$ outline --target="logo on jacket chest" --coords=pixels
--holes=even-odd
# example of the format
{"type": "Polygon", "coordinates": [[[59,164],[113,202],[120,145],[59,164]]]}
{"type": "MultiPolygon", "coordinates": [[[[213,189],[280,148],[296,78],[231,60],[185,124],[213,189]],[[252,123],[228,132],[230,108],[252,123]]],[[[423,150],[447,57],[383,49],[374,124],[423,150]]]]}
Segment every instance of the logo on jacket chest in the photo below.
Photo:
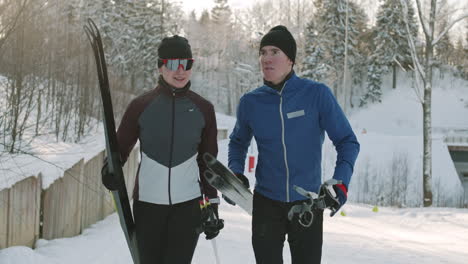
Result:
{"type": "Polygon", "coordinates": [[[303,110],[298,110],[300,111],[296,111],[287,113],[287,118],[289,119],[298,118],[296,117],[304,116],[305,115],[305,111],[303,110]]]}

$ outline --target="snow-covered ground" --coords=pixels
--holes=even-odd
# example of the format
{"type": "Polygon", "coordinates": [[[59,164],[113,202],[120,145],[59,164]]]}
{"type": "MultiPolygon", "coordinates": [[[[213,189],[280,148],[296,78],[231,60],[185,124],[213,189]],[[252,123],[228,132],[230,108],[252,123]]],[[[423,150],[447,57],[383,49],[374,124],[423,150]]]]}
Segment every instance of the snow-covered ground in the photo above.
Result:
{"type": "MultiPolygon", "coordinates": [[[[373,207],[368,205],[349,203],[343,208],[347,216],[337,215],[332,218],[326,216],[324,222],[323,263],[370,263],[375,264],[438,263],[463,264],[468,262],[468,209],[438,208],[410,208],[402,209],[381,207],[378,212],[373,212],[373,207]]],[[[11,247],[0,251],[0,263],[5,264],[117,264],[132,263],[116,214],[112,215],[84,230],[82,235],[71,238],[56,239],[51,241],[39,240],[35,250],[25,247],[11,247]]],[[[255,263],[253,251],[251,245],[250,216],[237,207],[222,203],[220,207],[220,215],[225,221],[225,227],[216,240],[222,264],[255,263]]],[[[215,263],[212,243],[201,236],[193,261],[194,264],[215,263]]],[[[220,160],[227,161],[227,139],[220,142],[220,160]]],[[[288,246],[286,242],[283,255],[286,263],[291,263],[288,246]]],[[[250,180],[254,180],[253,173],[247,173],[250,180]]]]}
{"type": "MultiPolygon", "coordinates": [[[[370,263],[375,264],[438,263],[463,264],[468,262],[468,209],[431,208],[427,209],[403,209],[383,208],[377,213],[372,212],[371,207],[366,205],[350,204],[345,207],[347,216],[324,217],[324,230],[323,263],[370,263]]],[[[84,231],[82,235],[71,238],[58,239],[51,241],[40,240],[35,250],[25,247],[13,247],[0,251],[0,263],[5,264],[111,264],[132,263],[116,215],[114,214],[84,231]]],[[[226,222],[226,226],[216,240],[222,264],[255,263],[250,238],[250,217],[237,208],[225,204],[220,207],[220,213],[226,222]]],[[[207,241],[201,235],[193,262],[194,264],[215,263],[214,255],[211,242],[207,241]]],[[[291,263],[286,242],[284,252],[285,263],[291,263]]]]}
{"type": "MultiPolygon", "coordinates": [[[[349,202],[344,208],[346,216],[325,217],[324,230],[323,263],[428,263],[468,263],[468,209],[438,208],[402,208],[381,207],[378,212],[372,212],[372,206],[349,202]]],[[[361,143],[361,151],[350,188],[350,201],[362,199],[359,195],[376,196],[388,196],[389,180],[395,176],[391,165],[400,164],[398,158],[404,158],[408,181],[407,198],[403,205],[411,206],[420,199],[422,182],[421,169],[421,110],[414,92],[406,78],[402,78],[397,89],[386,91],[382,104],[375,104],[351,113],[350,120],[361,143]],[[362,193],[359,188],[367,180],[368,193],[362,193]],[[366,172],[374,178],[362,177],[366,172]]],[[[99,264],[132,263],[116,215],[114,214],[85,230],[80,236],[49,241],[39,240],[34,250],[24,247],[11,247],[0,251],[0,264],[17,264],[94,263],[99,264]]],[[[255,263],[251,244],[250,217],[240,209],[223,203],[220,207],[220,214],[227,226],[216,240],[222,264],[235,263],[255,263]]],[[[433,122],[436,127],[463,128],[468,127],[468,85],[466,81],[452,78],[440,81],[436,79],[433,94],[433,122]]],[[[98,136],[92,135],[83,140],[96,148],[91,149],[85,145],[57,143],[49,143],[46,138],[38,138],[36,145],[43,159],[51,162],[38,162],[42,172],[50,169],[47,164],[59,162],[64,169],[83,157],[89,158],[103,147],[102,133],[98,136]],[[63,151],[70,154],[64,156],[63,151]]],[[[434,182],[446,195],[463,192],[443,140],[444,134],[435,134],[433,163],[434,182]]],[[[212,244],[201,237],[192,263],[215,263],[212,244]]],[[[332,175],[335,154],[330,143],[325,142],[323,174],[326,179],[332,175]]],[[[231,130],[236,119],[217,114],[218,126],[231,130]]],[[[219,157],[222,162],[227,162],[227,139],[219,142],[219,157]]],[[[285,242],[284,255],[285,263],[290,263],[289,248],[285,242]]],[[[60,170],[52,174],[48,182],[64,173],[60,170]]],[[[0,183],[0,189],[5,188],[13,183],[4,181],[0,183]]],[[[24,171],[28,169],[26,160],[23,165],[17,167],[24,171]]],[[[256,148],[252,147],[249,153],[256,156],[256,148]]],[[[254,181],[253,173],[248,173],[249,180],[254,181]]],[[[440,190],[434,194],[437,199],[440,190]]],[[[15,162],[22,160],[16,157],[15,162]]]]}
{"type": "MultiPolygon", "coordinates": [[[[423,149],[422,124],[422,107],[417,94],[413,88],[412,79],[409,73],[399,72],[396,90],[391,88],[391,74],[387,75],[383,80],[383,92],[382,103],[371,104],[366,107],[354,109],[349,119],[361,145],[361,150],[355,168],[350,188],[350,199],[354,201],[364,201],[368,203],[397,204],[404,206],[420,206],[422,202],[422,155],[423,149]],[[398,202],[392,202],[390,198],[397,198],[398,202]]],[[[468,135],[468,81],[458,78],[447,72],[441,75],[438,70],[434,70],[432,98],[432,119],[433,133],[432,156],[432,181],[434,200],[434,205],[456,207],[462,205],[464,193],[463,185],[452,161],[447,146],[444,141],[444,137],[452,135],[453,131],[463,131],[465,139],[468,135]]],[[[330,177],[334,168],[336,153],[331,144],[327,141],[324,148],[323,163],[323,174],[325,178],[330,177]]]]}

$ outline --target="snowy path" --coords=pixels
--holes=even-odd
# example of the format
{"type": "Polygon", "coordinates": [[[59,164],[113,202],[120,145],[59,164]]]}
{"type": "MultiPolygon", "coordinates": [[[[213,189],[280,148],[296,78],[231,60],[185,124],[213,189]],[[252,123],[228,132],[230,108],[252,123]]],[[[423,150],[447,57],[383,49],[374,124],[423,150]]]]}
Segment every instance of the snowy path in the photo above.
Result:
{"type": "MultiPolygon", "coordinates": [[[[372,212],[372,208],[366,205],[348,204],[345,209],[347,216],[325,217],[323,256],[323,263],[426,263],[468,263],[468,209],[434,208],[399,209],[382,207],[378,213],[372,212]]],[[[33,263],[38,264],[59,263],[82,264],[103,264],[130,263],[130,259],[116,215],[114,214],[84,231],[82,235],[72,238],[58,239],[50,241],[40,240],[35,250],[23,247],[13,247],[0,251],[0,264],[12,264],[33,263]]],[[[226,227],[217,240],[222,264],[255,263],[250,241],[250,217],[238,208],[223,204],[220,213],[226,222],[226,227]]],[[[201,237],[194,259],[193,264],[215,263],[211,243],[201,237]]],[[[287,244],[285,244],[284,255],[286,263],[290,263],[287,244]]]]}
{"type": "MultiPolygon", "coordinates": [[[[375,264],[407,264],[415,263],[434,264],[439,263],[462,264],[468,263],[468,209],[438,208],[415,208],[409,209],[383,208],[377,213],[372,212],[372,206],[352,203],[344,207],[347,216],[338,215],[332,218],[325,216],[324,223],[323,264],[337,263],[360,264],[364,263],[375,264]]],[[[85,230],[82,235],[71,238],[56,239],[51,241],[39,240],[35,250],[25,247],[12,247],[0,251],[0,264],[128,264],[132,262],[117,219],[115,213],[85,230]]],[[[250,217],[239,208],[222,203],[220,207],[220,216],[225,220],[226,226],[217,239],[222,264],[255,264],[250,238],[250,217]]],[[[201,236],[194,258],[193,264],[215,263],[211,242],[207,241],[201,236]]],[[[219,142],[219,157],[222,162],[227,161],[227,140],[219,142]]],[[[285,243],[284,254],[284,263],[290,263],[288,243],[285,243]]],[[[247,174],[253,186],[253,173],[247,174]]]]}
{"type": "MultiPolygon", "coordinates": [[[[468,263],[468,209],[438,208],[414,208],[410,209],[380,208],[379,213],[374,213],[371,206],[359,204],[347,204],[344,209],[347,216],[324,217],[324,239],[322,263],[327,264],[337,263],[402,264],[412,263],[437,264],[441,263],[460,264],[468,263]]],[[[85,230],[80,236],[49,241],[39,240],[35,251],[25,247],[12,247],[0,251],[0,264],[130,264],[131,260],[116,214],[114,214],[85,230]]],[[[225,221],[226,225],[217,239],[222,264],[255,264],[254,256],[251,245],[250,217],[239,208],[222,203],[220,207],[220,215],[225,221]]],[[[201,236],[192,264],[215,263],[212,244],[201,236]]],[[[227,159],[227,140],[219,142],[220,148],[219,159],[225,163],[227,159]]],[[[284,263],[291,263],[288,246],[285,242],[284,255],[284,263]]],[[[247,174],[252,184],[254,180],[253,173],[247,174]]]]}

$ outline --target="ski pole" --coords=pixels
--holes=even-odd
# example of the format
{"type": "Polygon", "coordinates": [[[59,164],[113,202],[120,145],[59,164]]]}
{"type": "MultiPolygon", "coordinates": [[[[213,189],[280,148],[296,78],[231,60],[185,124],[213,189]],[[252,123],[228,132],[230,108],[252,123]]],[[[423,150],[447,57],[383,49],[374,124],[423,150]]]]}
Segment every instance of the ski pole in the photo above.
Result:
{"type": "Polygon", "coordinates": [[[214,238],[211,240],[213,248],[216,261],[216,264],[221,264],[219,257],[216,241],[216,239],[214,238]]]}

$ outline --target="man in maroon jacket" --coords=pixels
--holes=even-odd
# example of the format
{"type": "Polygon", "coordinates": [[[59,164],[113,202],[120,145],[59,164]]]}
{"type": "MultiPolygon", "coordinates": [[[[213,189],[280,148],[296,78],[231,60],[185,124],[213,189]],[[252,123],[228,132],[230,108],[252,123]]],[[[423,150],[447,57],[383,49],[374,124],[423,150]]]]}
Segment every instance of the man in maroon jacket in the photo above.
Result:
{"type": "MultiPolygon", "coordinates": [[[[117,132],[117,136],[122,161],[124,164],[136,142],[140,140],[141,160],[137,174],[133,199],[137,241],[139,249],[141,264],[152,263],[168,263],[187,264],[191,262],[198,239],[202,216],[199,202],[203,195],[209,199],[211,205],[206,211],[219,221],[217,209],[219,201],[216,190],[208,184],[202,174],[207,168],[202,159],[202,154],[208,152],[216,156],[218,151],[217,142],[217,128],[213,104],[189,89],[193,62],[191,48],[186,38],[175,36],[163,39],[158,49],[158,65],[160,77],[156,88],[134,99],[127,108],[117,132]]],[[[222,220],[204,229],[207,240],[217,236],[222,226],[222,220]]],[[[113,179],[103,167],[103,184],[110,189],[115,188],[113,179]]]]}

